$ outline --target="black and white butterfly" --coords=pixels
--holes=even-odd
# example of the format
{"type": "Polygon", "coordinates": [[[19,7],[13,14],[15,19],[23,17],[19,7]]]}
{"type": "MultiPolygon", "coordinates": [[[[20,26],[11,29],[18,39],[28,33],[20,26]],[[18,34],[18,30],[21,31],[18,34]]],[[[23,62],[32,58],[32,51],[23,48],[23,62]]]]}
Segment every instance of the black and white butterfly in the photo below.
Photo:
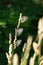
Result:
{"type": "Polygon", "coordinates": [[[23,23],[28,20],[28,17],[26,16],[22,16],[21,21],[21,23],[23,23]]]}
{"type": "Polygon", "coordinates": [[[23,28],[19,28],[17,31],[18,36],[20,36],[22,34],[23,30],[23,28]]]}
{"type": "Polygon", "coordinates": [[[22,34],[23,30],[23,28],[18,28],[20,29],[15,29],[17,36],[20,36],[22,34]]]}
{"type": "Polygon", "coordinates": [[[18,40],[17,39],[16,44],[17,47],[21,44],[22,40],[18,40]]]}

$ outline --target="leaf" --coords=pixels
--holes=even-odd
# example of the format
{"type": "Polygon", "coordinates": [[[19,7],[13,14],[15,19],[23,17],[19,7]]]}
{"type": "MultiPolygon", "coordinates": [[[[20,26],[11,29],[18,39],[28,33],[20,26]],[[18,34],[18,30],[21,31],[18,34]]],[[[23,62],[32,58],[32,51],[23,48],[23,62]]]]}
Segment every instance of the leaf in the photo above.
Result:
{"type": "Polygon", "coordinates": [[[7,24],[4,22],[0,22],[0,26],[3,26],[7,24]]]}
{"type": "Polygon", "coordinates": [[[23,28],[21,28],[17,30],[17,35],[20,36],[23,31],[23,28]]]}
{"type": "Polygon", "coordinates": [[[26,48],[26,43],[24,43],[23,50],[22,48],[23,52],[25,52],[26,48]]]}
{"type": "Polygon", "coordinates": [[[28,20],[28,17],[27,16],[23,16],[21,20],[21,23],[23,23],[28,20]]]}
{"type": "Polygon", "coordinates": [[[6,23],[4,22],[0,22],[0,26],[4,28],[6,28],[6,23]]]}
{"type": "Polygon", "coordinates": [[[17,39],[16,44],[17,47],[21,44],[22,40],[18,40],[17,39]]]}

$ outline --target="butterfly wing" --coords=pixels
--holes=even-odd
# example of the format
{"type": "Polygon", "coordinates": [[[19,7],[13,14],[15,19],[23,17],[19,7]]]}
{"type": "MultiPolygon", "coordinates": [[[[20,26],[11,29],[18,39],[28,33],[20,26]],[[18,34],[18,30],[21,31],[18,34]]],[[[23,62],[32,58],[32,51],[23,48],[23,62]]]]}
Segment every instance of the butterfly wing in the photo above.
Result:
{"type": "Polygon", "coordinates": [[[28,17],[27,16],[23,16],[21,20],[21,23],[23,23],[28,20],[28,17]]]}
{"type": "Polygon", "coordinates": [[[16,44],[17,47],[21,44],[22,40],[18,40],[17,39],[16,44]]]}
{"type": "Polygon", "coordinates": [[[23,31],[23,28],[19,28],[17,31],[17,35],[20,36],[23,31]]]}

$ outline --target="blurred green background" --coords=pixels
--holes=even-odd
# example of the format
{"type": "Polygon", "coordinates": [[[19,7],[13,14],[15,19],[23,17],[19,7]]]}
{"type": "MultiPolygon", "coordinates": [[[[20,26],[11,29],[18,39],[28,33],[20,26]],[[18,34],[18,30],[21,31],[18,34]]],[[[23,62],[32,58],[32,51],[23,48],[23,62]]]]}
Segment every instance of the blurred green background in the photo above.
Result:
{"type": "MultiPolygon", "coordinates": [[[[0,65],[7,65],[7,59],[5,53],[8,52],[8,46],[9,48],[8,39],[9,41],[8,37],[10,32],[12,35],[12,39],[13,41],[15,28],[17,25],[20,12],[22,12],[22,14],[28,16],[28,20],[24,23],[20,25],[21,28],[22,26],[24,30],[21,36],[19,37],[18,38],[18,39],[22,39],[22,46],[21,44],[19,48],[16,49],[18,50],[14,51],[18,53],[20,58],[21,58],[21,53],[22,55],[21,50],[22,52],[23,43],[26,42],[28,35],[32,35],[33,36],[33,40],[35,40],[37,33],[38,27],[37,29],[38,23],[39,18],[43,16],[43,0],[0,0],[0,65]],[[20,52],[20,53],[19,54],[19,52],[20,52]]],[[[33,50],[31,54],[32,56],[33,52],[33,50]]],[[[37,65],[37,63],[35,64],[37,65]]],[[[43,49],[42,48],[42,50],[43,50],[43,49]]],[[[42,51],[42,53],[43,53],[43,52],[42,51]]]]}

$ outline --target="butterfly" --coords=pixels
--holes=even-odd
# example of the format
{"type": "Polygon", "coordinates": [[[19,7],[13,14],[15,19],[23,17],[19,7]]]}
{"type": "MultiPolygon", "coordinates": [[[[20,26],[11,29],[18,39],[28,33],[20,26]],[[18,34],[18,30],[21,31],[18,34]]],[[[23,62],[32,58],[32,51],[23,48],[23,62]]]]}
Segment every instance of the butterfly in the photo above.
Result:
{"type": "Polygon", "coordinates": [[[19,28],[17,31],[18,36],[20,36],[23,31],[23,28],[19,28]]]}
{"type": "Polygon", "coordinates": [[[20,36],[23,31],[23,28],[18,28],[20,29],[15,29],[17,36],[20,36]]]}
{"type": "Polygon", "coordinates": [[[22,40],[18,40],[17,39],[16,44],[17,47],[21,44],[22,40]]]}
{"type": "Polygon", "coordinates": [[[23,23],[28,20],[28,17],[26,16],[22,16],[21,21],[21,23],[23,23]]]}

